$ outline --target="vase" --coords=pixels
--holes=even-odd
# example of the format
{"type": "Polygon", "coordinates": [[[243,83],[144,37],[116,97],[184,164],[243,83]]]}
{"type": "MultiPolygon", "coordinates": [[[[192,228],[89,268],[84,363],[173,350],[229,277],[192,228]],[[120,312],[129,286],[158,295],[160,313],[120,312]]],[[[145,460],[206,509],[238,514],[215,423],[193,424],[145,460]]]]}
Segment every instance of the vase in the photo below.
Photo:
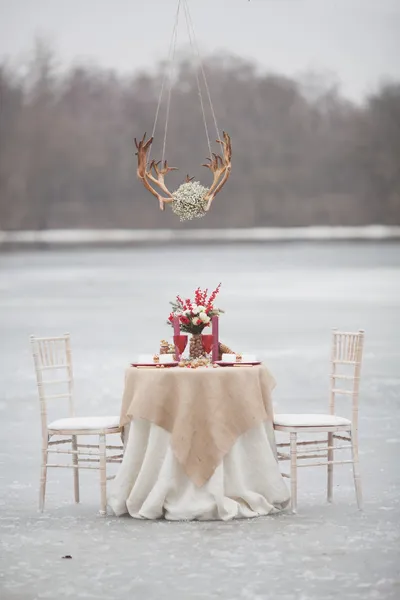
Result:
{"type": "Polygon", "coordinates": [[[192,334],[191,338],[190,339],[189,354],[191,359],[196,359],[201,357],[205,355],[204,348],[203,350],[202,335],[200,334],[192,334]]]}

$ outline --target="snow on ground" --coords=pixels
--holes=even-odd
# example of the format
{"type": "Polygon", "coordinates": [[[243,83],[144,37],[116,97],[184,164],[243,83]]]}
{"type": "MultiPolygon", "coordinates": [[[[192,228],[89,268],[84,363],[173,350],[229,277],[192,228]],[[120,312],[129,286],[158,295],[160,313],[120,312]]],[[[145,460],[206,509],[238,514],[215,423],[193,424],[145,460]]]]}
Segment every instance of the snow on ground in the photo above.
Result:
{"type": "Polygon", "coordinates": [[[148,230],[118,229],[96,230],[88,229],[67,230],[55,229],[28,231],[10,231],[0,230],[0,244],[7,246],[15,244],[21,245],[40,244],[64,245],[89,244],[151,243],[161,242],[172,243],[200,241],[205,242],[255,242],[329,240],[400,240],[400,226],[374,225],[348,227],[340,226],[277,227],[208,229],[152,229],[148,230]]]}
{"type": "Polygon", "coordinates": [[[400,378],[400,252],[396,243],[356,243],[217,246],[11,253],[0,255],[0,442],[0,597],[5,600],[70,599],[211,600],[251,600],[394,599],[400,597],[399,556],[399,473],[400,429],[399,402],[400,378]],[[221,339],[233,348],[259,353],[279,382],[273,399],[281,411],[322,411],[327,403],[330,328],[366,329],[366,341],[361,390],[360,439],[365,511],[357,512],[349,467],[335,467],[334,505],[325,504],[325,469],[300,469],[298,515],[285,514],[246,521],[194,523],[142,522],[131,518],[97,517],[99,494],[97,472],[81,473],[81,505],[73,504],[72,472],[60,469],[49,472],[46,512],[37,513],[40,451],[39,406],[29,345],[29,334],[50,335],[69,331],[72,337],[77,406],[79,414],[118,414],[126,365],[139,353],[154,352],[161,338],[171,334],[165,324],[170,301],[177,292],[187,296],[196,286],[216,286],[221,279],[223,283],[219,305],[227,311],[220,323],[221,339]]]}

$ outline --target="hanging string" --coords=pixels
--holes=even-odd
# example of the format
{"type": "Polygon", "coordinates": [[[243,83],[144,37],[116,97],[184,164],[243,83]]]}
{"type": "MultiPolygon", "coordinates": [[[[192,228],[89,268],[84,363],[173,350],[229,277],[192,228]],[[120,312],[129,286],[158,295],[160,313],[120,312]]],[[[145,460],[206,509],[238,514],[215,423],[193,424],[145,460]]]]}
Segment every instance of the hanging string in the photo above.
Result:
{"type": "MultiPolygon", "coordinates": [[[[212,157],[212,151],[209,133],[208,130],[207,121],[206,117],[205,110],[199,77],[198,71],[196,68],[195,73],[198,90],[203,119],[207,140],[210,157],[212,157]]],[[[183,0],[186,21],[189,39],[193,54],[195,54],[195,48],[191,30],[190,25],[190,18],[188,6],[186,0],[183,0]]]]}
{"type": "MultiPolygon", "coordinates": [[[[197,85],[203,120],[210,156],[212,156],[212,150],[201,86],[199,75],[199,71],[201,72],[205,87],[216,132],[219,140],[221,139],[209,87],[198,44],[197,43],[195,32],[187,0],[178,0],[177,8],[168,53],[168,63],[162,81],[152,132],[152,137],[154,137],[158,121],[162,100],[167,79],[169,83],[163,144],[162,153],[162,163],[165,159],[166,147],[172,92],[174,69],[174,63],[176,50],[179,18],[181,5],[183,5],[190,44],[193,56],[197,55],[198,67],[195,71],[197,85]]],[[[147,157],[147,164],[149,167],[150,161],[151,148],[150,146],[147,157]]]]}
{"type": "MultiPolygon", "coordinates": [[[[175,52],[177,37],[177,31],[179,19],[179,15],[181,6],[181,0],[178,0],[178,3],[175,18],[174,24],[170,41],[168,53],[168,63],[170,70],[172,67],[173,59],[175,52]]],[[[154,137],[159,115],[162,100],[166,81],[168,73],[168,67],[164,73],[160,92],[158,100],[156,112],[151,137],[154,137]]],[[[148,152],[147,159],[147,166],[150,162],[150,159],[151,147],[150,147],[148,152]]],[[[163,160],[164,162],[165,151],[165,147],[166,133],[164,133],[164,141],[163,160]]],[[[169,114],[169,108],[168,111],[169,114]]]]}
{"type": "Polygon", "coordinates": [[[191,17],[189,8],[187,0],[184,0],[185,10],[185,14],[187,19],[188,25],[189,37],[192,33],[192,35],[197,53],[199,65],[202,73],[204,82],[212,115],[216,132],[219,140],[221,138],[214,109],[211,97],[209,86],[207,80],[206,74],[200,52],[195,33],[193,22],[191,17]],[[189,32],[191,28],[191,33],[189,32]]]}
{"type": "MultiPolygon", "coordinates": [[[[162,153],[162,162],[163,164],[165,159],[166,145],[167,135],[169,119],[171,100],[173,83],[174,69],[174,63],[176,50],[177,38],[177,27],[175,27],[172,52],[170,67],[168,97],[166,115],[164,134],[163,146],[162,153]]],[[[181,5],[181,0],[179,0],[178,3],[177,15],[176,19],[177,19],[176,23],[178,24],[180,7],[181,5]]]]}

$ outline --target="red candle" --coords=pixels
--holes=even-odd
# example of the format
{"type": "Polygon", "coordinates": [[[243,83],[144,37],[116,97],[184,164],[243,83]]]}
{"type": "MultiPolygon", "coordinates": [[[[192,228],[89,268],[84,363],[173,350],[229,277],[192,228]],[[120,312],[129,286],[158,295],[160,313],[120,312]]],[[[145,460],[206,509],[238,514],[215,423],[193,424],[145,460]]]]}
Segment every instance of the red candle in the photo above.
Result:
{"type": "Polygon", "coordinates": [[[212,333],[214,340],[213,339],[212,361],[215,362],[219,360],[219,320],[218,316],[213,316],[212,319],[212,333]]]}
{"type": "Polygon", "coordinates": [[[173,321],[174,336],[176,335],[180,335],[180,329],[179,318],[174,316],[173,321]]]}

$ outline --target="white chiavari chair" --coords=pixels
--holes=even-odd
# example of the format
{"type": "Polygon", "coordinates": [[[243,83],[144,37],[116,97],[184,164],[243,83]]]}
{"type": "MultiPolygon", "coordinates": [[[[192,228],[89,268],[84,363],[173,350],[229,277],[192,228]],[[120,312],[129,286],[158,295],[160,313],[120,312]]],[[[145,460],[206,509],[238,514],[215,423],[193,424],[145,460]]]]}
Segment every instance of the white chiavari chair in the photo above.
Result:
{"type": "Polygon", "coordinates": [[[291,494],[292,510],[296,513],[297,503],[297,471],[299,467],[327,466],[327,501],[332,503],[333,487],[333,467],[337,464],[352,464],[355,489],[358,508],[362,509],[362,492],[359,468],[358,431],[358,413],[360,377],[364,339],[364,330],[352,333],[333,330],[332,342],[329,414],[274,414],[274,430],[281,432],[288,433],[290,437],[290,443],[278,443],[278,460],[283,461],[290,461],[290,475],[283,474],[291,479],[291,494]],[[351,419],[344,418],[336,414],[336,397],[342,395],[350,399],[352,406],[351,419]],[[304,441],[298,441],[298,434],[327,434],[327,439],[316,439],[304,441]],[[335,453],[340,450],[351,450],[351,460],[335,460],[335,453]],[[316,463],[315,459],[324,460],[316,463]]]}
{"type": "Polygon", "coordinates": [[[123,445],[106,446],[106,435],[117,434],[123,435],[118,416],[92,417],[94,416],[75,417],[73,393],[73,377],[70,338],[69,333],[62,336],[42,338],[31,336],[31,345],[35,368],[41,410],[42,452],[39,507],[43,512],[45,500],[47,473],[47,468],[73,468],[73,474],[75,502],[79,503],[79,470],[84,469],[95,469],[100,471],[100,515],[106,515],[106,481],[113,478],[106,475],[106,464],[122,462],[123,445]],[[48,423],[48,401],[58,401],[67,399],[69,408],[69,416],[48,423]],[[71,455],[73,462],[66,464],[58,464],[50,461],[50,455],[71,455]],[[98,436],[98,443],[86,444],[79,443],[79,436],[98,436]],[[59,392],[53,394],[54,389],[59,392]]]}

